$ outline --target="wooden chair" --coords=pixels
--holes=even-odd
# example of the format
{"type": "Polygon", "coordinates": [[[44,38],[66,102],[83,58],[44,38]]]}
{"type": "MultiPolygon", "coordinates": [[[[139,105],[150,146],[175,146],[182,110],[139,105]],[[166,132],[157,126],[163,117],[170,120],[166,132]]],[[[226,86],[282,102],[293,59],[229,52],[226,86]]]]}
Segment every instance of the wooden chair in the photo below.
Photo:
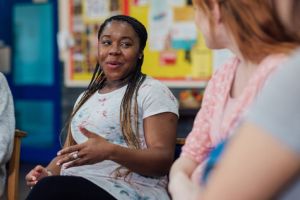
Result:
{"type": "Polygon", "coordinates": [[[176,145],[184,145],[185,143],[186,138],[176,138],[176,145]]]}
{"type": "Polygon", "coordinates": [[[174,159],[175,161],[180,155],[182,146],[186,143],[185,142],[186,138],[181,138],[177,137],[176,140],[175,152],[174,159]]]}
{"type": "Polygon", "coordinates": [[[21,143],[21,139],[27,135],[27,133],[23,131],[17,129],[15,130],[14,145],[12,155],[12,156],[8,164],[8,172],[7,191],[7,196],[8,200],[16,200],[18,199],[18,195],[19,177],[20,155],[21,143]]]}

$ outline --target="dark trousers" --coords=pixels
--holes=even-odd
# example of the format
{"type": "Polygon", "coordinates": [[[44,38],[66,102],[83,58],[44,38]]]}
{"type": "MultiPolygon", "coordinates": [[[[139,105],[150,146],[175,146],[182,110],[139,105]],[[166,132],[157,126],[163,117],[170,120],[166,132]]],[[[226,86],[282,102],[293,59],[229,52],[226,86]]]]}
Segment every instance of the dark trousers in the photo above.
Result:
{"type": "Polygon", "coordinates": [[[69,199],[76,200],[114,200],[116,199],[100,187],[93,183],[81,177],[71,176],[50,176],[44,178],[37,183],[32,189],[29,194],[26,200],[65,200],[69,199]]]}

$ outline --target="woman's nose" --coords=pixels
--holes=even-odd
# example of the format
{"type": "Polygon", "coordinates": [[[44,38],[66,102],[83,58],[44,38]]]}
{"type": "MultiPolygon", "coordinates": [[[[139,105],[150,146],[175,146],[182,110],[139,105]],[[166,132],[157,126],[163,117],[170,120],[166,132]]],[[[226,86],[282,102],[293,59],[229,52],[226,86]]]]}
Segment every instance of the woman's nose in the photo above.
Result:
{"type": "Polygon", "coordinates": [[[114,55],[120,54],[121,52],[120,47],[117,45],[112,45],[110,49],[109,54],[114,55]]]}

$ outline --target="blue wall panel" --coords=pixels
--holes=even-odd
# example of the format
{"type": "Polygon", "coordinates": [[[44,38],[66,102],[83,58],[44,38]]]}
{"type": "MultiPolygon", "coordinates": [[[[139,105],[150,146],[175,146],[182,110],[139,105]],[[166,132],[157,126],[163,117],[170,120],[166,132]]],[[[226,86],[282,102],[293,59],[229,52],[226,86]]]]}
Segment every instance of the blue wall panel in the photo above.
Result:
{"type": "Polygon", "coordinates": [[[54,108],[52,101],[30,101],[26,100],[26,101],[19,100],[15,102],[15,109],[19,119],[15,122],[17,127],[22,127],[22,129],[27,131],[29,134],[23,139],[22,143],[23,147],[33,147],[41,149],[45,149],[53,147],[55,139],[53,134],[54,130],[53,122],[54,118],[54,112],[53,114],[54,108]]]}
{"type": "Polygon", "coordinates": [[[16,85],[28,85],[32,84],[39,85],[50,85],[54,83],[53,56],[53,49],[55,41],[52,37],[53,33],[53,12],[52,5],[50,4],[32,5],[20,4],[15,6],[14,5],[13,14],[14,40],[15,42],[14,53],[14,77],[13,79],[16,85]]]}
{"type": "Polygon", "coordinates": [[[14,98],[16,110],[16,120],[17,128],[21,129],[27,132],[28,136],[23,140],[21,152],[21,160],[26,162],[47,163],[55,156],[57,151],[60,147],[59,138],[59,134],[61,127],[61,84],[62,74],[61,65],[58,59],[58,49],[56,41],[56,37],[58,30],[58,10],[57,0],[49,0],[45,3],[33,3],[32,0],[0,0],[0,24],[6,24],[0,27],[0,40],[4,40],[5,44],[12,47],[12,67],[11,74],[7,75],[8,79],[14,98]]]}

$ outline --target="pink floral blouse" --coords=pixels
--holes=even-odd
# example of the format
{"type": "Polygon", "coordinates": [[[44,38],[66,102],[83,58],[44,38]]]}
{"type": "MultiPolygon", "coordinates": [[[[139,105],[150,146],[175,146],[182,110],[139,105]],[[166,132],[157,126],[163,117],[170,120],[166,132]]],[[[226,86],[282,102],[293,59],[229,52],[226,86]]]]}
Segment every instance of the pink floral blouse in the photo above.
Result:
{"type": "MultiPolygon", "coordinates": [[[[232,134],[233,130],[238,124],[241,118],[245,113],[250,105],[258,94],[269,75],[273,72],[276,67],[286,59],[286,55],[280,54],[269,55],[263,60],[262,60],[254,74],[250,79],[242,94],[238,97],[236,102],[232,108],[230,113],[223,117],[223,110],[226,106],[232,84],[239,61],[236,57],[232,58],[219,69],[215,73],[208,84],[204,96],[202,106],[195,119],[192,131],[190,132],[182,149],[181,156],[185,156],[199,163],[199,169],[203,166],[210,151],[223,139],[227,138],[232,134]],[[214,121],[216,121],[222,117],[218,133],[212,133],[212,128],[214,121]]],[[[198,173],[202,170],[198,169],[198,173]]]]}

